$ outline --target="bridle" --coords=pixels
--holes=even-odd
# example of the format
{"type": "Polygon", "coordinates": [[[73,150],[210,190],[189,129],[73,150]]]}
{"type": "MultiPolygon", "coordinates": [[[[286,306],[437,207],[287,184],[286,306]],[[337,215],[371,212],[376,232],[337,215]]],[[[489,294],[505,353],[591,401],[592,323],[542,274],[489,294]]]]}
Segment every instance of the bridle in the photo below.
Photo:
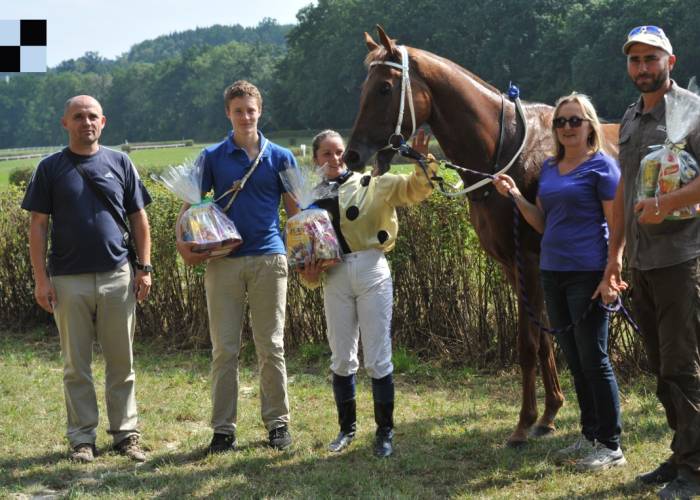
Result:
{"type": "Polygon", "coordinates": [[[400,70],[402,74],[401,87],[401,95],[397,122],[394,133],[389,139],[387,144],[379,150],[391,149],[398,150],[398,146],[394,146],[403,142],[412,137],[416,129],[415,113],[409,72],[409,60],[406,47],[402,45],[397,47],[401,55],[401,64],[388,61],[374,61],[369,64],[370,68],[375,66],[382,65],[389,66],[400,70]],[[404,115],[406,96],[408,100],[411,117],[412,125],[411,133],[405,140],[401,132],[401,128],[404,115]]]}
{"type": "MultiPolygon", "coordinates": [[[[403,155],[416,159],[415,152],[411,153],[412,149],[405,143],[411,138],[416,130],[416,122],[409,70],[409,59],[406,46],[400,45],[396,47],[401,55],[401,64],[389,61],[373,61],[369,64],[370,68],[381,65],[388,66],[400,70],[402,75],[401,84],[401,95],[397,121],[394,133],[390,136],[386,145],[379,149],[379,151],[391,149],[403,155]],[[412,126],[411,134],[405,139],[401,132],[405,109],[405,100],[408,100],[412,126]]],[[[445,161],[440,162],[444,167],[481,176],[484,178],[459,191],[449,192],[444,189],[442,181],[437,188],[445,195],[449,197],[456,197],[465,195],[490,183],[494,177],[507,172],[519,157],[527,141],[528,135],[527,121],[520,101],[518,88],[511,84],[508,93],[508,98],[515,104],[518,115],[523,125],[523,139],[516,153],[504,168],[499,168],[498,162],[503,145],[504,133],[505,100],[502,96],[498,145],[494,159],[493,174],[489,174],[461,167],[445,161]]],[[[421,165],[427,176],[427,170],[426,165],[421,165]]]]}

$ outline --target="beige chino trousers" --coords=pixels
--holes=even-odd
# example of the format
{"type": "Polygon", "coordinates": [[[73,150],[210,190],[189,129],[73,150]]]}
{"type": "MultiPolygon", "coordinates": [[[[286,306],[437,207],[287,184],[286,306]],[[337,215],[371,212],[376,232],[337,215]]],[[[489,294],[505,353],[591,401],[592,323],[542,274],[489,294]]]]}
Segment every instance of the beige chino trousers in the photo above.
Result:
{"type": "Polygon", "coordinates": [[[61,348],[64,364],[64,390],[67,413],[67,437],[72,447],[82,443],[95,443],[98,420],[98,408],[91,368],[94,340],[100,344],[105,362],[105,392],[109,431],[116,444],[131,435],[138,435],[132,347],[135,327],[135,299],[129,263],[120,268],[109,272],[53,276],[52,281],[56,291],[57,303],[54,309],[54,318],[59,331],[61,348]]]}
{"type": "Polygon", "coordinates": [[[246,297],[248,302],[254,343],[256,350],[260,380],[261,417],[268,431],[289,424],[289,408],[283,334],[285,318],[287,283],[287,256],[275,254],[220,259],[208,262],[205,281],[213,359],[211,365],[213,409],[211,423],[214,433],[231,434],[235,432],[237,420],[237,404],[239,385],[239,356],[246,297]]]}

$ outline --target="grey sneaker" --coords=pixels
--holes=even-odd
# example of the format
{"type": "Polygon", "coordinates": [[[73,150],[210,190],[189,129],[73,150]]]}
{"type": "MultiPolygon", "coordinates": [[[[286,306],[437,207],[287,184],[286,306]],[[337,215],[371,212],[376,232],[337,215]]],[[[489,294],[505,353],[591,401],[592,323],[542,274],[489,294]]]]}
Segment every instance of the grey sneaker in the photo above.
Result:
{"type": "Polygon", "coordinates": [[[95,458],[96,450],[94,444],[88,443],[80,443],[74,447],[70,455],[70,459],[76,462],[87,463],[93,462],[95,458]]]}
{"type": "Polygon", "coordinates": [[[146,458],[145,452],[141,448],[139,444],[139,439],[138,435],[132,435],[117,443],[114,448],[119,454],[127,457],[136,462],[145,462],[146,458]]]}
{"type": "Polygon", "coordinates": [[[576,469],[579,471],[594,472],[592,471],[604,470],[613,467],[625,465],[627,462],[620,447],[615,450],[613,450],[601,443],[596,443],[594,451],[582,459],[576,462],[576,469]]]}
{"type": "Polygon", "coordinates": [[[556,461],[561,462],[581,457],[588,453],[592,452],[595,448],[595,444],[593,441],[589,441],[584,435],[579,435],[579,437],[570,445],[555,452],[554,457],[556,461]]]}

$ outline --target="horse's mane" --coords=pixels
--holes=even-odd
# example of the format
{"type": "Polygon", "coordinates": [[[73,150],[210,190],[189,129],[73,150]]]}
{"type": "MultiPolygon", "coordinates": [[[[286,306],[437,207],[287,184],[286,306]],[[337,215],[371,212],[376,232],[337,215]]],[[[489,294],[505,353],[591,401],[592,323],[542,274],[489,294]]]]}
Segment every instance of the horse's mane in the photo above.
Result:
{"type": "MultiPolygon", "coordinates": [[[[426,50],[410,47],[411,49],[425,54],[459,71],[475,81],[493,92],[500,94],[499,90],[491,84],[485,81],[470,71],[458,64],[448,59],[435,54],[426,50]]],[[[383,61],[387,59],[388,52],[385,47],[379,45],[379,47],[368,53],[364,61],[365,66],[368,67],[372,62],[379,61],[383,61]]]]}
{"type": "MultiPolygon", "coordinates": [[[[493,92],[499,95],[503,92],[491,84],[462,66],[448,59],[425,50],[411,47],[411,50],[418,51],[443,63],[457,70],[469,78],[493,92]]],[[[368,67],[372,62],[379,61],[386,61],[388,52],[384,46],[379,47],[368,53],[364,61],[365,66],[368,67]]],[[[538,108],[547,109],[552,109],[551,106],[541,103],[535,103],[526,101],[522,101],[524,106],[530,109],[538,110],[538,108]]]]}

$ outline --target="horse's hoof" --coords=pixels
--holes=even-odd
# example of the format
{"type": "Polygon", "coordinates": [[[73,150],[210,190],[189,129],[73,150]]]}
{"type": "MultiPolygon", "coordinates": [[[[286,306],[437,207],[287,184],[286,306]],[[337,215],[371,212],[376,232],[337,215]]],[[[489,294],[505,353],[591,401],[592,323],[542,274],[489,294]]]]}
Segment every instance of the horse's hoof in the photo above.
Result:
{"type": "Polygon", "coordinates": [[[533,438],[539,438],[551,436],[555,433],[555,428],[553,427],[541,425],[536,425],[530,430],[529,436],[533,438]]]}
{"type": "Polygon", "coordinates": [[[518,449],[523,447],[527,444],[527,440],[509,438],[506,443],[506,447],[514,449],[518,449]]]}

